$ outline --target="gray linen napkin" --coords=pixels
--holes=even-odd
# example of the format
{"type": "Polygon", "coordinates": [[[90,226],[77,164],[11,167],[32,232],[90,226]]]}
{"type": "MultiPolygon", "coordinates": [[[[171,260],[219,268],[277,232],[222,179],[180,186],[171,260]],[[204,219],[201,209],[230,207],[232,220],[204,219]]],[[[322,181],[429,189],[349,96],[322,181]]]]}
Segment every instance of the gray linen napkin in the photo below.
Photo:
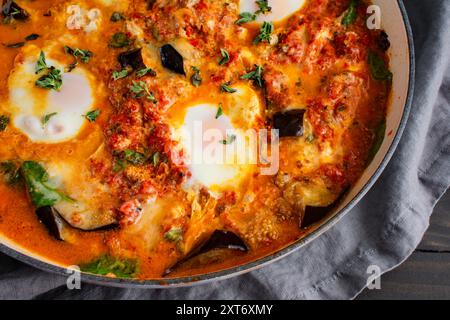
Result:
{"type": "Polygon", "coordinates": [[[372,265],[379,266],[384,273],[405,260],[419,243],[429,223],[429,217],[436,203],[450,184],[450,0],[406,0],[405,4],[413,27],[417,60],[416,89],[410,119],[398,149],[384,173],[370,192],[350,213],[324,235],[292,255],[260,270],[235,278],[197,287],[160,290],[120,289],[84,284],[81,290],[66,290],[65,278],[34,269],[4,255],[0,255],[0,298],[97,299],[346,299],[355,297],[365,286],[368,277],[367,268],[372,265]]]}

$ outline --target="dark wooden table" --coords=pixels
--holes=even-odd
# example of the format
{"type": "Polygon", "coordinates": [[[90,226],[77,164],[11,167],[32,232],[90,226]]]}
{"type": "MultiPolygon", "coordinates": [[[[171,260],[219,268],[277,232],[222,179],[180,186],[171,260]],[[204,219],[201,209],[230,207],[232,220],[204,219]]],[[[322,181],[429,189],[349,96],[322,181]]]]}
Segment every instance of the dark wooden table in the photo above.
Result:
{"type": "Polygon", "coordinates": [[[357,299],[450,299],[450,190],[441,200],[435,210],[431,219],[431,224],[421,243],[410,258],[403,264],[394,270],[386,274],[381,277],[381,290],[370,290],[366,289],[357,299]]]}

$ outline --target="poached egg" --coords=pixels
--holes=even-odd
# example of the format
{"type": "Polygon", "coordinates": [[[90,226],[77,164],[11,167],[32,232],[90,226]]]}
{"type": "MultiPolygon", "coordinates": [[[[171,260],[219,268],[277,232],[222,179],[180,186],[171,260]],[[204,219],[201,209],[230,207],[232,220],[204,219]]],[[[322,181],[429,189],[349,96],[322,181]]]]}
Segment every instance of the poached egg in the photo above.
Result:
{"type": "Polygon", "coordinates": [[[85,115],[91,110],[95,109],[95,98],[92,84],[95,82],[95,78],[79,65],[70,72],[64,72],[67,65],[55,58],[58,54],[53,54],[57,47],[47,47],[42,49],[32,45],[24,47],[16,59],[14,67],[8,78],[9,100],[9,108],[14,126],[32,141],[39,143],[58,143],[72,139],[78,134],[86,122],[85,115]],[[36,82],[46,71],[36,74],[36,66],[41,50],[45,54],[47,66],[61,70],[62,87],[58,90],[47,89],[36,86],[36,82]]]}

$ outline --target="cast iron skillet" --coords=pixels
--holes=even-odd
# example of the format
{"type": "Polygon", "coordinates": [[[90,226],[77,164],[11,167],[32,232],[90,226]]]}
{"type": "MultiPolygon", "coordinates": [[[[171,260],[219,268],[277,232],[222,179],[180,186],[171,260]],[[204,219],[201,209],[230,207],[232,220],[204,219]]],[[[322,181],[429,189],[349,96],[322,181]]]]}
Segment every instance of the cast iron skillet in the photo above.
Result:
{"type": "MultiPolygon", "coordinates": [[[[108,286],[134,288],[165,288],[197,285],[230,278],[261,268],[282,258],[298,250],[315,239],[333,226],[357,204],[376,182],[392,157],[399,142],[407,122],[413,98],[415,71],[415,63],[413,37],[406,11],[402,0],[398,0],[396,4],[403,20],[398,22],[405,30],[406,34],[405,53],[403,63],[409,64],[409,75],[404,80],[408,82],[403,84],[406,94],[403,112],[398,118],[396,133],[390,142],[385,140],[386,146],[380,150],[374,161],[376,168],[370,177],[362,181],[359,191],[349,200],[344,201],[345,205],[309,231],[307,235],[290,245],[270,255],[242,265],[221,271],[201,275],[167,279],[149,280],[127,279],[119,279],[82,273],[82,281],[90,283],[108,286]]],[[[0,251],[27,264],[45,271],[67,276],[67,269],[44,261],[21,252],[4,243],[0,243],[0,251]]],[[[373,2],[382,6],[390,0],[379,0],[373,2]]],[[[394,82],[395,80],[395,69],[394,71],[394,82]]]]}

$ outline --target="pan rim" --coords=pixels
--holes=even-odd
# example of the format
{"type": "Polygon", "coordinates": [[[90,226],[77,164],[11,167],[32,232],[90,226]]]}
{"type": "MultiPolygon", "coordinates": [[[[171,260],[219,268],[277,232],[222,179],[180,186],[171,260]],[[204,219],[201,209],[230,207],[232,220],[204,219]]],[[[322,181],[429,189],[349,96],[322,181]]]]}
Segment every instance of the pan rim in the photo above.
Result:
{"type": "MultiPolygon", "coordinates": [[[[402,117],[396,134],[391,144],[382,161],[374,173],[360,190],[346,206],[306,236],[278,251],[266,256],[242,265],[236,266],[228,269],[195,276],[189,276],[170,279],[143,280],[135,279],[126,279],[112,278],[90,274],[82,273],[82,281],[87,283],[113,287],[151,289],[159,289],[195,286],[228,279],[234,277],[259,269],[267,265],[275,262],[293,253],[312,241],[327,231],[332,227],[350,211],[363,198],[376,182],[386,168],[397,148],[407,123],[411,109],[414,94],[415,76],[415,55],[412,28],[404,5],[403,0],[396,0],[402,16],[407,35],[409,56],[409,79],[407,95],[402,117]]],[[[42,270],[48,272],[60,275],[67,276],[67,269],[54,264],[48,263],[15,250],[0,242],[0,252],[31,266],[42,270]]]]}

